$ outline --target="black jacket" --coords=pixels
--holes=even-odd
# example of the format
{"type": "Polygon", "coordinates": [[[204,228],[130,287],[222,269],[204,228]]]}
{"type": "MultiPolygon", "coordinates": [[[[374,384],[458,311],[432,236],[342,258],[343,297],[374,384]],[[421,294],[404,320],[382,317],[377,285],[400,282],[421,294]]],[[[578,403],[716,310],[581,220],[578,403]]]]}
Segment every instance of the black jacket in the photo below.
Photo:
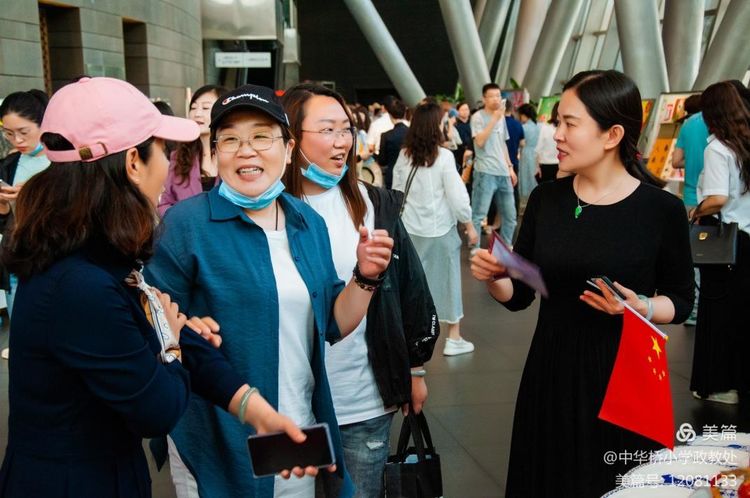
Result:
{"type": "Polygon", "coordinates": [[[399,216],[403,193],[365,185],[374,208],[374,225],[376,229],[385,229],[394,240],[392,259],[385,273],[384,281],[373,297],[368,309],[365,336],[368,348],[368,355],[380,394],[386,406],[399,405],[409,402],[411,397],[411,367],[422,365],[430,359],[439,334],[438,317],[419,257],[399,216]]]}
{"type": "Polygon", "coordinates": [[[380,152],[377,158],[377,162],[381,165],[384,177],[385,187],[390,189],[392,184],[393,170],[408,131],[408,126],[402,122],[395,124],[394,128],[382,134],[380,141],[380,152]]]}
{"type": "MultiPolygon", "coordinates": [[[[0,178],[7,184],[12,185],[15,177],[20,157],[20,152],[13,152],[0,161],[0,178]]],[[[4,215],[0,214],[0,233],[5,234],[13,219],[12,210],[9,213],[4,215]]],[[[10,285],[9,274],[3,265],[0,269],[0,288],[7,291],[10,290],[10,285]]]]}

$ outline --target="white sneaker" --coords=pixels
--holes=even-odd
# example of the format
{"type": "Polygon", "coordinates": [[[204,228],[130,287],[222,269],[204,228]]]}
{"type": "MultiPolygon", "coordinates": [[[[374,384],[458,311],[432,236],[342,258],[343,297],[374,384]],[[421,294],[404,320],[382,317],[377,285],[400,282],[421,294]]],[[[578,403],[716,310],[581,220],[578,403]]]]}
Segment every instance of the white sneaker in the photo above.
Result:
{"type": "Polygon", "coordinates": [[[4,359],[8,360],[9,358],[9,348],[5,348],[0,352],[0,356],[4,359]]]}
{"type": "Polygon", "coordinates": [[[738,394],[736,390],[729,390],[731,391],[717,393],[713,393],[706,397],[706,400],[726,404],[738,404],[738,394]]]}
{"type": "Polygon", "coordinates": [[[444,356],[452,356],[464,354],[473,352],[475,348],[472,343],[461,338],[457,340],[446,338],[446,340],[443,352],[444,356]]]}

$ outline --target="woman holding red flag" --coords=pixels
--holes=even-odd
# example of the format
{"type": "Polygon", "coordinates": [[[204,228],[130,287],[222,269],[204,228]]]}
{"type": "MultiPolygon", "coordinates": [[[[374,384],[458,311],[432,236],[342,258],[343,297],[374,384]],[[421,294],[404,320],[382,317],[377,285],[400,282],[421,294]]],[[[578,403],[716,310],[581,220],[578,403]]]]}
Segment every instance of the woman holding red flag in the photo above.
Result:
{"type": "MultiPolygon", "coordinates": [[[[550,294],[541,301],[538,323],[525,366],[516,405],[506,497],[597,496],[617,486],[616,476],[625,472],[628,461],[604,462],[607,454],[654,449],[654,442],[598,418],[618,349],[624,306],[601,280],[595,280],[599,289],[590,288],[585,281],[606,274],[629,306],[654,323],[680,323],[690,314],[693,296],[693,277],[687,223],[680,200],[659,188],[664,184],[646,171],[639,159],[636,146],[640,130],[642,112],[640,92],[630,78],[617,71],[588,71],[577,74],[565,85],[559,108],[559,124],[555,134],[560,170],[576,175],[541,185],[531,193],[514,251],[540,266],[550,294]]],[[[487,285],[490,295],[512,311],[526,309],[534,299],[534,291],[524,283],[510,278],[495,278],[506,270],[488,251],[481,250],[472,259],[472,274],[487,285]]]]}

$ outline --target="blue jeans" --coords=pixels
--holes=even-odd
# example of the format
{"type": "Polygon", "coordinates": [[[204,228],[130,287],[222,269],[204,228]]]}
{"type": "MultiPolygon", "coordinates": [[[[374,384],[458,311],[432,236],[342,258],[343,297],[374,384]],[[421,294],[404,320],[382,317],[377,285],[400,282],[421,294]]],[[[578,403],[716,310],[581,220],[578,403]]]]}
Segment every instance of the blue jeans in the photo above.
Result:
{"type": "MultiPolygon", "coordinates": [[[[381,498],[384,492],[383,487],[383,473],[390,449],[389,445],[390,429],[395,411],[369,420],[340,426],[345,465],[356,488],[355,498],[381,498]]],[[[339,493],[340,480],[333,474],[322,472],[323,479],[318,481],[316,496],[336,497],[339,493]]]]}
{"type": "Polygon", "coordinates": [[[504,242],[511,246],[513,242],[513,237],[517,223],[517,215],[513,187],[509,176],[501,176],[475,171],[473,178],[471,206],[472,210],[472,222],[477,233],[481,233],[481,222],[485,217],[494,198],[497,210],[502,217],[501,236],[504,242]]]}
{"type": "Polygon", "coordinates": [[[9,274],[10,284],[10,290],[6,292],[6,300],[8,317],[11,318],[12,310],[16,292],[18,287],[18,277],[14,274],[9,274]]]}

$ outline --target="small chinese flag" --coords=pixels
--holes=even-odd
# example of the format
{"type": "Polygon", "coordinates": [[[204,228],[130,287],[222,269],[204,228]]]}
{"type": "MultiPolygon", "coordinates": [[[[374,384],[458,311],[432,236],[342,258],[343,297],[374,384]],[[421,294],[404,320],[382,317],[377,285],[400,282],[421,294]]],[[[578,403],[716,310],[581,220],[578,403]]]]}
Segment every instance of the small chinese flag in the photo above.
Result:
{"type": "Polygon", "coordinates": [[[622,334],[616,359],[599,415],[599,418],[654,440],[671,449],[674,445],[674,425],[673,408],[666,353],[666,336],[639,314],[626,305],[624,313],[622,334]]]}

